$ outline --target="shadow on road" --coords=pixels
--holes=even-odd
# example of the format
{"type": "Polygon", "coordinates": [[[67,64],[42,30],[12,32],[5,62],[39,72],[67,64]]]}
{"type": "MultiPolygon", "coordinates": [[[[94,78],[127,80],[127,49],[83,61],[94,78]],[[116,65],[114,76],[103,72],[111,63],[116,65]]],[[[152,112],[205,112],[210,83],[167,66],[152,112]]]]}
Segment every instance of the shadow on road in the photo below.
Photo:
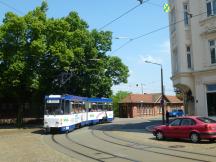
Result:
{"type": "Polygon", "coordinates": [[[132,132],[141,132],[150,133],[152,132],[148,130],[145,128],[151,126],[155,125],[159,125],[161,124],[161,120],[150,120],[148,121],[144,120],[146,121],[133,122],[127,121],[127,123],[117,122],[111,123],[107,123],[99,125],[97,125],[89,127],[89,129],[95,130],[106,131],[115,131],[132,132]]]}
{"type": "Polygon", "coordinates": [[[32,132],[30,133],[35,134],[44,135],[44,131],[42,128],[40,129],[32,132]]]}

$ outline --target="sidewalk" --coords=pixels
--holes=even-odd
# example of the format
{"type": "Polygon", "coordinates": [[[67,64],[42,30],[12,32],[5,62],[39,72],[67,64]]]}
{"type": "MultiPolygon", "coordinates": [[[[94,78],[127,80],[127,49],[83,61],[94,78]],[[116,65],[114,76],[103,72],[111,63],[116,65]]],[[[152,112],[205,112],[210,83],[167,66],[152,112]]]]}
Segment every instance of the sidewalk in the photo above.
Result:
{"type": "Polygon", "coordinates": [[[78,162],[78,160],[73,159],[63,154],[58,152],[51,148],[43,142],[43,136],[40,134],[42,133],[41,129],[35,128],[31,128],[33,129],[0,129],[0,160],[2,162],[15,162],[13,161],[20,162],[78,162]]]}

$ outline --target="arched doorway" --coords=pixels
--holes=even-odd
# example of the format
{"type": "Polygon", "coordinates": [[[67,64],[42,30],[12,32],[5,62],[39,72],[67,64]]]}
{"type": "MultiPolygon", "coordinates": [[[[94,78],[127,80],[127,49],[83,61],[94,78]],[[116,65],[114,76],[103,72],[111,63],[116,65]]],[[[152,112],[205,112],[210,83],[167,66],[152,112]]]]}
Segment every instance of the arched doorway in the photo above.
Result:
{"type": "Polygon", "coordinates": [[[195,111],[194,96],[190,87],[186,85],[180,84],[176,85],[175,86],[177,93],[180,93],[182,96],[184,104],[184,110],[186,115],[195,115],[195,111]]]}

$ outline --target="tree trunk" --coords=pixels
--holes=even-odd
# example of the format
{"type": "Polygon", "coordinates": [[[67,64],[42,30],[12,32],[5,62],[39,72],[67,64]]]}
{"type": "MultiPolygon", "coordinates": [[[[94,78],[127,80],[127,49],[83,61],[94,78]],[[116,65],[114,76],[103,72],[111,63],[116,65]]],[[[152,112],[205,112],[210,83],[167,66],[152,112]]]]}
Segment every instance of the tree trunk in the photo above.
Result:
{"type": "Polygon", "coordinates": [[[23,124],[23,109],[24,111],[23,107],[24,109],[24,104],[19,104],[18,109],[17,117],[16,124],[18,128],[22,128],[23,124]]]}

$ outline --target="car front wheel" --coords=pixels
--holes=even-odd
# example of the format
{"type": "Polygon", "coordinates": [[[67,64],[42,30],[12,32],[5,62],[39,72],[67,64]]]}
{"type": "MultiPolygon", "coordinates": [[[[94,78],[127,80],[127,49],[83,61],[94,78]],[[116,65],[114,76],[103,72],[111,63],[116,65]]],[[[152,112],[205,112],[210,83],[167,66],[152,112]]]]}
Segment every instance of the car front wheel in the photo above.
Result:
{"type": "Polygon", "coordinates": [[[156,139],[159,140],[163,140],[164,138],[164,136],[162,132],[161,131],[157,131],[156,134],[156,139]]]}
{"type": "Polygon", "coordinates": [[[191,133],[190,138],[190,140],[194,143],[196,143],[200,141],[200,138],[198,133],[191,133]]]}

